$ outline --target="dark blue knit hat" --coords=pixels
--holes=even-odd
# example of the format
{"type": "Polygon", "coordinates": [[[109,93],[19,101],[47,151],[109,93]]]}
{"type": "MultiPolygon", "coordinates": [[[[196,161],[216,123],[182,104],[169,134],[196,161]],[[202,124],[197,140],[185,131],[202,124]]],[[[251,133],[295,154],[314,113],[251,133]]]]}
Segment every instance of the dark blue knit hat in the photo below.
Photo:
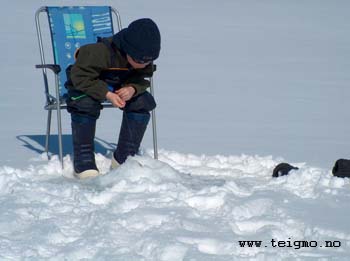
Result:
{"type": "Polygon", "coordinates": [[[160,32],[155,22],[148,18],[143,18],[134,21],[125,29],[121,30],[115,37],[114,41],[116,40],[120,40],[121,49],[130,56],[137,61],[151,61],[157,59],[159,55],[161,46],[160,47],[161,39],[160,32]]]}

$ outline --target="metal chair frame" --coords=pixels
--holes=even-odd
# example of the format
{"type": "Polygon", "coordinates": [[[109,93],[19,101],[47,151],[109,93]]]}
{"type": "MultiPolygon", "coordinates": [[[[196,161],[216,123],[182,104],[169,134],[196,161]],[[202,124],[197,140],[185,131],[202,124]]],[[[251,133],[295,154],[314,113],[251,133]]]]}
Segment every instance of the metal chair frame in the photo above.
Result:
{"type": "MultiPolygon", "coordinates": [[[[64,168],[63,159],[62,129],[61,109],[66,109],[67,105],[65,104],[64,100],[60,94],[59,87],[59,76],[58,76],[61,71],[60,65],[56,64],[46,64],[45,59],[45,54],[43,44],[43,40],[41,28],[40,13],[47,13],[48,16],[47,6],[43,6],[38,9],[35,14],[36,29],[37,33],[41,61],[41,65],[36,65],[36,68],[41,68],[43,76],[45,88],[45,92],[46,102],[44,109],[48,111],[47,120],[46,132],[45,145],[45,151],[49,157],[49,137],[51,133],[51,127],[52,111],[55,110],[57,111],[57,128],[58,134],[59,154],[59,158],[61,165],[62,169],[64,168]],[[48,77],[47,73],[47,69],[51,70],[54,74],[55,82],[55,96],[51,95],[49,89],[48,77]]],[[[157,141],[156,118],[155,110],[152,110],[151,114],[152,118],[152,130],[153,138],[154,158],[158,160],[158,146],[157,141]]],[[[119,12],[114,8],[110,7],[112,13],[117,21],[118,30],[119,32],[122,28],[121,20],[119,12]]],[[[154,97],[154,91],[153,76],[150,79],[150,92],[154,97]]],[[[113,108],[112,104],[108,102],[103,102],[102,105],[105,108],[113,108]]],[[[51,37],[51,41],[53,41],[52,36],[51,37]]]]}

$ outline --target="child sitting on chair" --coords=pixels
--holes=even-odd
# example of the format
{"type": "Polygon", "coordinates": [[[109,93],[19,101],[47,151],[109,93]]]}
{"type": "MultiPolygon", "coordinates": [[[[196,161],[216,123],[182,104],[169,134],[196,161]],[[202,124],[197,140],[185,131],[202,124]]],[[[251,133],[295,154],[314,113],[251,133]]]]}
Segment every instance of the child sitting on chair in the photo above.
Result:
{"type": "Polygon", "coordinates": [[[150,113],[156,106],[153,96],[145,90],[150,86],[150,82],[144,78],[152,76],[154,69],[153,61],[159,57],[161,39],[158,27],[151,19],[143,18],[133,22],[126,28],[109,38],[100,38],[97,43],[81,46],[76,55],[76,62],[67,71],[68,79],[65,85],[68,89],[67,109],[71,116],[71,120],[74,155],[74,175],[79,178],[95,177],[99,175],[94,156],[94,141],[96,121],[99,117],[102,108],[101,101],[109,100],[113,106],[123,110],[123,117],[117,147],[112,156],[112,169],[125,162],[127,157],[135,155],[138,151],[150,117],[150,113]]]}

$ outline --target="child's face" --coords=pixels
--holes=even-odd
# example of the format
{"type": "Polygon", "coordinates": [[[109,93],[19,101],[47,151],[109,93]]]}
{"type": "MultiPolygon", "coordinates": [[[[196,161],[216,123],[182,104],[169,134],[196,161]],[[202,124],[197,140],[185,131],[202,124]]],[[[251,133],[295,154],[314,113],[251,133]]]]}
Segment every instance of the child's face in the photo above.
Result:
{"type": "Polygon", "coordinates": [[[131,58],[128,54],[127,56],[127,60],[131,66],[135,69],[142,69],[146,67],[147,65],[151,63],[151,62],[142,63],[138,63],[131,58]]]}

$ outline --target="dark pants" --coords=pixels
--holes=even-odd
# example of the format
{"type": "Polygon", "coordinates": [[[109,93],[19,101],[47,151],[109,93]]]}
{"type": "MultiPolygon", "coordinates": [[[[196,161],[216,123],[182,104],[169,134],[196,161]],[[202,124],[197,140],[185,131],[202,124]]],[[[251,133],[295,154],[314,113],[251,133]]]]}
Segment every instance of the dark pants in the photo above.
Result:
{"type": "MultiPolygon", "coordinates": [[[[72,132],[74,155],[74,166],[75,172],[79,173],[88,169],[97,169],[95,163],[93,142],[95,133],[96,121],[99,117],[102,106],[100,102],[88,96],[84,96],[81,92],[69,91],[69,97],[72,97],[67,100],[67,111],[71,114],[72,124],[72,132]]],[[[126,106],[122,108],[123,112],[123,119],[118,142],[118,147],[114,153],[114,157],[120,165],[125,161],[128,156],[132,156],[137,153],[148,123],[150,115],[149,111],[153,110],[157,106],[153,97],[150,93],[146,92],[133,98],[126,102],[126,106]]]]}
{"type": "MultiPolygon", "coordinates": [[[[101,103],[97,100],[92,98],[89,96],[85,96],[81,98],[76,100],[68,98],[67,101],[67,108],[68,112],[72,114],[72,120],[78,117],[82,117],[93,121],[99,118],[102,107],[101,103]]],[[[129,112],[140,113],[148,113],[156,107],[155,101],[152,95],[148,92],[144,92],[144,93],[133,98],[126,102],[126,106],[122,110],[127,113],[129,112]]],[[[69,97],[78,97],[82,95],[82,93],[78,91],[69,91],[69,97]]]]}

